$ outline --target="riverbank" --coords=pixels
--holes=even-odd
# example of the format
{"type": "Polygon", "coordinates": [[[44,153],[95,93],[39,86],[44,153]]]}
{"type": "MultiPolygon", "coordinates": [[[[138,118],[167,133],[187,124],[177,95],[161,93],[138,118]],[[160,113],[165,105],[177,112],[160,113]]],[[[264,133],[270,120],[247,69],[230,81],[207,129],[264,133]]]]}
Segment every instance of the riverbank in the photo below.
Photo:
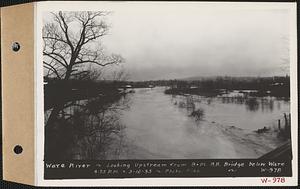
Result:
{"type": "Polygon", "coordinates": [[[91,98],[100,97],[104,103],[112,103],[120,99],[120,97],[125,95],[131,91],[126,88],[123,83],[119,82],[108,82],[102,81],[104,82],[88,81],[71,80],[69,81],[58,80],[54,81],[48,83],[44,85],[44,109],[47,110],[59,104],[63,104],[72,101],[82,100],[91,98]]]}

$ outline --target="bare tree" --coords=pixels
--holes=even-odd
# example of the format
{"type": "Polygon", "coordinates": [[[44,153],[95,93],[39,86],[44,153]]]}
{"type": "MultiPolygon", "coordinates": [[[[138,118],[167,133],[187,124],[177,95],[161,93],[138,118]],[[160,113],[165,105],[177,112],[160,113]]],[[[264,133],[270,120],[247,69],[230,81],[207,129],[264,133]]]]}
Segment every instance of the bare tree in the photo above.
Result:
{"type": "Polygon", "coordinates": [[[108,26],[103,19],[104,19],[108,12],[99,11],[95,12],[86,11],[80,12],[63,12],[61,11],[57,13],[51,13],[53,17],[53,21],[44,25],[43,30],[43,40],[44,44],[43,49],[43,54],[44,58],[43,60],[44,72],[46,76],[66,80],[87,74],[91,68],[91,65],[103,67],[109,65],[123,63],[123,58],[119,55],[114,54],[110,55],[106,55],[100,41],[101,38],[108,33],[108,26]]]}
{"type": "Polygon", "coordinates": [[[99,68],[101,69],[96,69],[91,66],[93,65],[89,65],[86,69],[85,71],[82,71],[72,77],[74,77],[74,79],[79,80],[87,80],[92,81],[99,80],[103,79],[103,69],[99,68]]]}
{"type": "Polygon", "coordinates": [[[112,80],[115,81],[124,81],[128,80],[130,76],[128,72],[125,72],[127,71],[123,68],[116,70],[112,72],[112,80]]]}
{"type": "MultiPolygon", "coordinates": [[[[92,12],[88,11],[76,12],[64,12],[60,11],[58,12],[52,12],[51,20],[46,23],[43,28],[43,63],[45,76],[55,78],[61,80],[78,79],[82,80],[87,79],[96,79],[100,77],[102,73],[102,68],[109,65],[114,65],[122,63],[123,59],[120,55],[114,54],[109,55],[105,54],[104,49],[101,43],[101,38],[108,34],[108,30],[109,28],[105,21],[105,17],[110,13],[103,11],[92,12]]],[[[56,121],[59,114],[64,108],[64,104],[67,97],[61,97],[54,105],[46,125],[51,125],[56,121]]]]}

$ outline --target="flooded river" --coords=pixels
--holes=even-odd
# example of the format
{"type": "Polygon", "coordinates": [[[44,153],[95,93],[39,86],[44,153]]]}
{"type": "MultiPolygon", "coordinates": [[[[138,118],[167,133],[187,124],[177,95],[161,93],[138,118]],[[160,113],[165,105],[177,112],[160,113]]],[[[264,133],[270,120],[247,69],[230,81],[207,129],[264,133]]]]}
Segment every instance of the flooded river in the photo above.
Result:
{"type": "MultiPolygon", "coordinates": [[[[289,114],[289,101],[268,97],[246,97],[244,93],[235,91],[214,97],[206,97],[195,95],[169,95],[164,93],[165,87],[157,87],[152,89],[142,88],[119,98],[118,102],[112,104],[106,103],[102,96],[66,103],[52,126],[47,128],[53,129],[47,131],[46,144],[47,158],[74,159],[183,159],[236,158],[257,158],[278,147],[285,141],[278,137],[278,119],[281,119],[281,127],[284,128],[283,113],[289,114]],[[265,127],[270,128],[262,132],[255,132],[265,127]]],[[[49,116],[53,109],[48,109],[45,113],[45,123],[48,123],[49,116]]]]}
{"type": "Polygon", "coordinates": [[[255,98],[255,101],[250,104],[239,100],[228,100],[225,95],[217,97],[211,98],[196,96],[174,96],[164,94],[165,88],[159,87],[151,89],[135,89],[135,92],[129,96],[131,102],[129,108],[121,112],[120,122],[125,125],[120,141],[112,144],[107,159],[168,159],[172,158],[176,159],[185,158],[205,159],[212,158],[256,158],[270,151],[280,145],[283,142],[277,139],[277,132],[257,133],[253,131],[265,127],[276,127],[277,120],[283,116],[283,113],[289,113],[289,102],[269,97],[267,98],[255,98]],[[193,98],[194,109],[202,108],[203,114],[201,120],[196,120],[191,116],[189,111],[184,105],[188,98],[193,98]],[[119,153],[111,153],[116,151],[119,153]]]}

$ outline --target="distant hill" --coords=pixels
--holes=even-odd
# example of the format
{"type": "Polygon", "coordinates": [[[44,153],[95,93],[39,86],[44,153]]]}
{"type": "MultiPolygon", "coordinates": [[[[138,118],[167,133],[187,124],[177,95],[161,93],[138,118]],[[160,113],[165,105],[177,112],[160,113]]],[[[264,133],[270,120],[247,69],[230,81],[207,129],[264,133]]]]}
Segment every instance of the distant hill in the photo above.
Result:
{"type": "Polygon", "coordinates": [[[189,81],[193,81],[210,80],[224,79],[227,80],[225,79],[232,80],[241,80],[239,81],[246,80],[251,80],[259,78],[274,78],[272,77],[263,77],[247,76],[193,76],[195,77],[190,77],[178,79],[179,80],[189,81]]]}

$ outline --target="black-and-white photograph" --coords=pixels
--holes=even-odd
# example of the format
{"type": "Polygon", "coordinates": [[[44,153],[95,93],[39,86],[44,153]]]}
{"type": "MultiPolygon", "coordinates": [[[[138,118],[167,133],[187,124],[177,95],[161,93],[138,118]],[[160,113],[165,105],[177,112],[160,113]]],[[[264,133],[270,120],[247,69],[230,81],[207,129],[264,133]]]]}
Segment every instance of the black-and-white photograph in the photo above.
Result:
{"type": "Polygon", "coordinates": [[[287,9],[246,9],[206,8],[200,4],[190,4],[163,3],[158,6],[150,3],[145,6],[139,4],[112,10],[102,9],[95,11],[56,11],[43,13],[43,72],[44,88],[45,160],[137,160],[170,159],[291,159],[290,62],[290,48],[289,13],[287,9]]]}

